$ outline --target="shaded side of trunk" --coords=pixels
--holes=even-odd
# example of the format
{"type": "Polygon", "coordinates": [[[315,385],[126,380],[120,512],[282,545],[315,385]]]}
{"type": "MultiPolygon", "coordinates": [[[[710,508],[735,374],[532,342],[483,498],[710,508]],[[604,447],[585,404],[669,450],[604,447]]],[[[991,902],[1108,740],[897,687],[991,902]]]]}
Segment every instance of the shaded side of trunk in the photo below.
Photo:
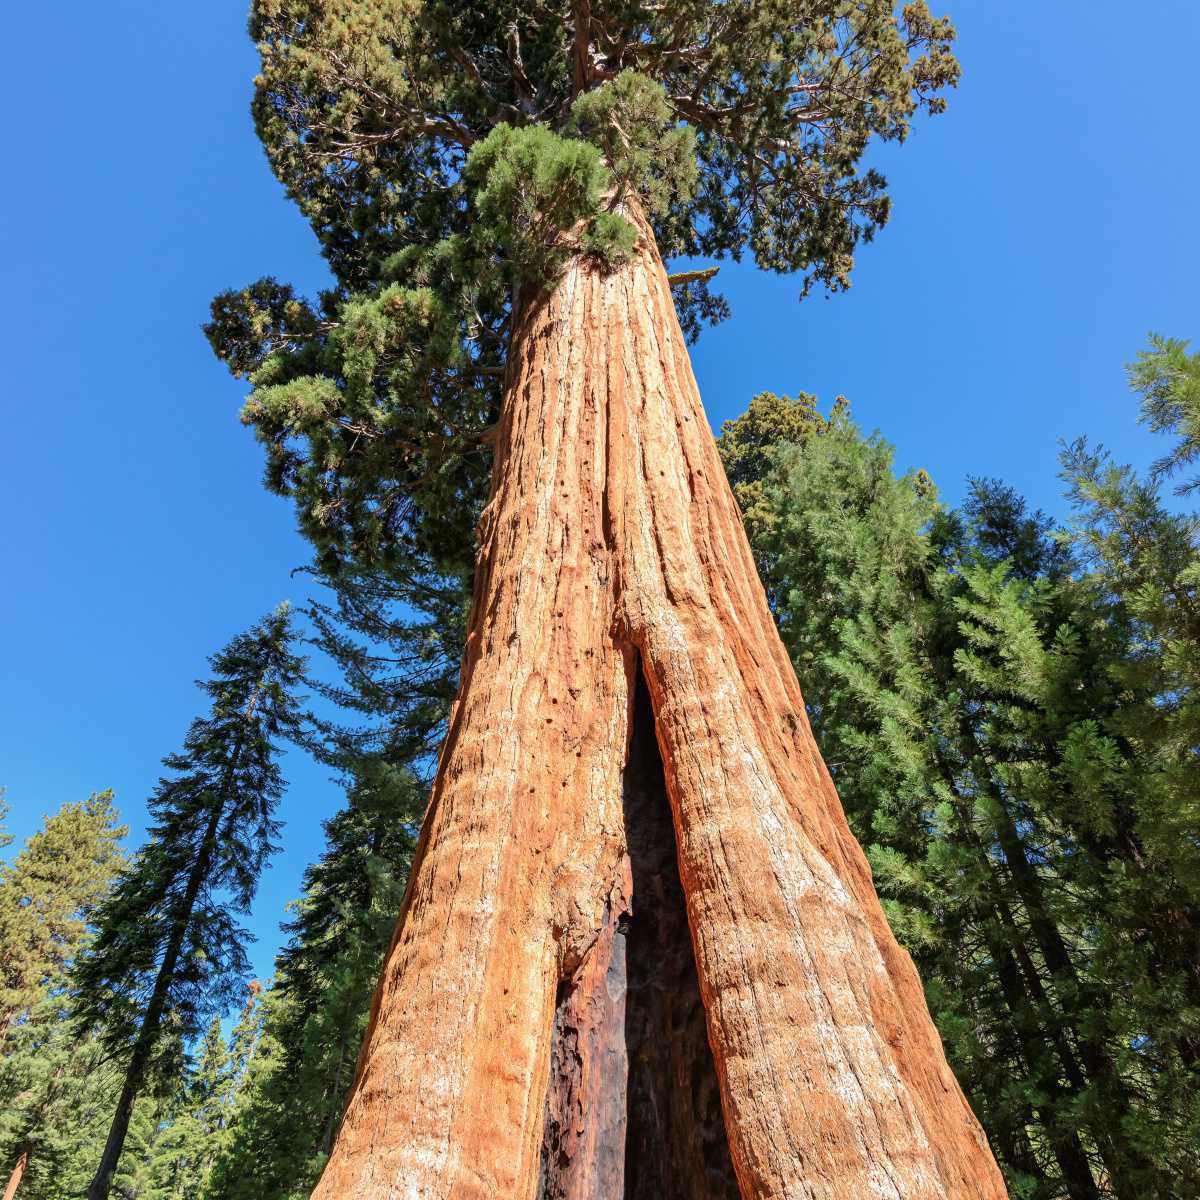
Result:
{"type": "Polygon", "coordinates": [[[726,1132],[715,1065],[710,1047],[677,859],[674,830],[648,691],[639,679],[635,698],[632,733],[625,783],[625,820],[633,886],[633,903],[628,935],[628,994],[624,1031],[631,1065],[626,1093],[628,1128],[625,1145],[625,1183],[624,1200],[656,1200],[672,1196],[684,1200],[738,1200],[739,1192],[726,1132]]]}
{"type": "Polygon", "coordinates": [[[640,677],[637,682],[623,785],[627,859],[626,886],[614,894],[615,903],[583,968],[561,990],[553,1031],[539,1200],[665,1200],[737,1200],[739,1193],[727,1139],[679,875],[673,825],[648,692],[640,677]]]}
{"type": "MultiPolygon", "coordinates": [[[[674,981],[668,1005],[653,1001],[654,971],[638,949],[637,839],[622,789],[638,665],[648,684],[699,994],[719,1092],[728,1155],[744,1200],[995,1199],[1005,1192],[984,1138],[948,1068],[912,963],[892,937],[810,730],[795,674],[775,630],[691,371],[661,262],[647,230],[635,259],[609,277],[582,260],[516,321],[491,499],[482,519],[476,589],[461,683],[405,903],[375,1000],[355,1086],[330,1161],[314,1194],[322,1200],[400,1196],[534,1199],[546,1183],[546,1125],[570,1158],[600,1144],[590,1194],[618,1200],[637,1182],[613,1147],[622,1116],[629,1148],[651,1121],[632,1049],[653,1047],[649,1081],[696,1059],[693,1015],[674,981]],[[623,1021],[628,1075],[623,1113],[611,1080],[563,1069],[563,1054],[583,996],[597,997],[596,1053],[619,1056],[623,1021]],[[577,1143],[553,1133],[568,1075],[608,1114],[577,1143]],[[599,990],[623,949],[624,1013],[599,990]],[[670,1013],[669,1046],[628,1032],[638,1019],[659,1030],[670,1013]]],[[[711,1099],[701,1085],[678,1132],[654,1114],[662,1135],[721,1162],[711,1099]]],[[[670,959],[688,954],[681,923],[670,934],[670,959]]],[[[666,895],[652,907],[667,922],[666,895]]]]}

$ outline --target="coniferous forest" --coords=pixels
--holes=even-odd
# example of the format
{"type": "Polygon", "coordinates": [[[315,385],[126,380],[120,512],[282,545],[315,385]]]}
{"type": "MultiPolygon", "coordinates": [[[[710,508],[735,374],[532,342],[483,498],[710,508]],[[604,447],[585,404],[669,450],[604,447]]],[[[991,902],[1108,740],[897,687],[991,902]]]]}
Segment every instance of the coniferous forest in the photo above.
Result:
{"type": "MultiPolygon", "coordinates": [[[[694,712],[710,700],[691,659],[692,705],[652,627],[742,586],[736,577],[673,568],[690,536],[727,547],[697,451],[671,485],[693,496],[685,521],[655,492],[662,433],[689,420],[682,401],[654,426],[652,399],[687,372],[685,350],[729,312],[712,265],[741,257],[836,293],[890,215],[886,182],[863,156],[954,102],[954,27],[919,3],[491,5],[255,0],[250,26],[262,60],[253,117],[273,170],[318,235],[333,283],[312,301],[271,277],[217,295],[205,331],[214,351],[250,392],[241,416],[264,448],[266,487],[293,502],[312,557],[279,586],[306,599],[259,614],[209,657],[182,742],[164,746],[145,837],[133,844],[112,791],[68,798],[23,844],[0,832],[0,1176],[4,1200],[304,1200],[309,1196],[526,1194],[447,1173],[445,1192],[399,1190],[404,1171],[386,1158],[372,1192],[359,1165],[375,1114],[445,1088],[432,1039],[412,1092],[385,1092],[380,1062],[405,1070],[402,980],[428,968],[433,927],[452,941],[462,910],[440,893],[436,840],[451,846],[475,911],[511,911],[542,876],[504,858],[493,895],[462,828],[499,836],[461,796],[488,795],[487,763],[507,756],[524,665],[568,715],[562,742],[537,742],[538,774],[514,765],[520,797],[550,785],[564,808],[590,753],[578,685],[556,691],[555,663],[572,648],[573,597],[618,588],[600,623],[613,632],[618,743],[653,759],[643,778],[618,762],[625,877],[598,851],[577,870],[585,881],[615,871],[586,944],[554,910],[554,972],[544,1006],[533,979],[541,944],[526,936],[510,1020],[545,1027],[531,1154],[540,1197],[979,1196],[950,1168],[931,1185],[878,1118],[879,1192],[788,1179],[761,1143],[738,1063],[768,1054],[745,1040],[704,933],[727,902],[737,928],[786,926],[771,904],[737,908],[688,856],[719,817],[687,823],[694,712]],[[279,818],[289,751],[314,756],[345,794],[281,924],[272,975],[253,978],[248,923],[264,872],[289,831],[279,818]],[[571,1076],[570,1059],[621,1065],[622,1185],[581,1132],[615,1104],[593,1067],[571,1076]],[[644,1116],[674,1090],[696,1098],[687,1118],[699,1174],[677,1183],[683,1135],[644,1116]],[[632,794],[660,803],[671,867],[654,867],[632,794]],[[656,989],[669,992],[666,1031],[636,1042],[631,1012],[656,989]],[[597,969],[611,999],[627,957],[621,1047],[585,979],[597,969]],[[661,609],[641,578],[643,520],[668,567],[661,609]],[[537,389],[610,416],[554,426],[537,389]],[[517,493],[542,455],[569,466],[542,490],[517,493]],[[655,1042],[679,1047],[665,1093],[650,1060],[655,1042]],[[545,632],[519,623],[548,578],[545,632]],[[661,1178],[630,1154],[635,1135],[662,1152],[661,1178]],[[644,433],[636,473],[619,451],[638,418],[644,433]],[[642,346],[668,367],[621,372],[642,346]],[[517,664],[488,677],[493,641],[517,664]],[[607,454],[607,475],[591,494],[588,469],[607,454]],[[608,448],[567,460],[569,439],[608,448]],[[644,306],[611,302],[623,279],[644,306]],[[685,980],[663,974],[682,943],[685,980]],[[562,517],[539,544],[543,512],[562,517]]],[[[748,541],[747,570],[798,680],[808,724],[895,940],[911,958],[947,1062],[1013,1200],[1190,1200],[1200,1191],[1200,360],[1178,329],[1124,350],[1128,425],[1153,433],[1161,456],[1140,470],[1081,430],[1060,444],[1053,516],[964,452],[958,480],[898,469],[887,432],[859,426],[852,396],[746,394],[715,442],[748,541]]],[[[455,1154],[486,1154],[491,1075],[479,1067],[457,1102],[455,1154]]],[[[834,868],[821,886],[859,896],[832,823],[811,835],[834,868]]],[[[899,1065],[860,1080],[870,1105],[903,1104],[909,1066],[899,1065]]],[[[873,995],[861,1005],[893,1050],[920,1038],[873,995]]],[[[504,834],[548,861],[559,843],[536,823],[504,834]]],[[[759,692],[763,641],[739,643],[738,670],[759,692]]],[[[764,967],[747,952],[781,992],[808,986],[783,956],[764,967]]],[[[471,925],[480,961],[512,953],[491,926],[471,925]]],[[[709,729],[714,744],[734,735],[738,702],[722,700],[709,729]]],[[[861,959],[859,943],[818,922],[826,952],[861,959]]],[[[545,884],[551,899],[577,886],[569,852],[545,884]]],[[[480,1043],[498,1038],[479,985],[480,1043]]],[[[440,980],[446,996],[469,993],[466,971],[440,980]]],[[[432,998],[430,1026],[453,1007],[432,998]]]]}

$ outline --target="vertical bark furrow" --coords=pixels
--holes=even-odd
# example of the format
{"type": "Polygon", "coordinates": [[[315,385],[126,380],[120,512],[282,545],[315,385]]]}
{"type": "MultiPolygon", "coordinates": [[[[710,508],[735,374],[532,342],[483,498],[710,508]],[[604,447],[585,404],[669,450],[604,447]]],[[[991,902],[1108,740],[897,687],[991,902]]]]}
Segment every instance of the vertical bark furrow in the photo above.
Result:
{"type": "Polygon", "coordinates": [[[622,789],[627,858],[600,932],[581,967],[559,989],[552,1034],[538,1200],[738,1200],[739,1192],[725,1131],[717,1077],[709,1043],[678,866],[674,831],[648,693],[638,678],[622,789]]]}

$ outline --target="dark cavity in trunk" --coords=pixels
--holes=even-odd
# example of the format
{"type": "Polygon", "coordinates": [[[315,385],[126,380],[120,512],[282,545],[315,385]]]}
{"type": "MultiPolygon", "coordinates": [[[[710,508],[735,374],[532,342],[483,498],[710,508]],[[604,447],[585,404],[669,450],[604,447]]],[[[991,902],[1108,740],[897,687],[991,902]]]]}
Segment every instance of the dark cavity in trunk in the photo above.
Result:
{"type": "Polygon", "coordinates": [[[675,836],[647,689],[639,674],[634,703],[632,736],[623,784],[624,820],[633,881],[632,912],[612,912],[591,952],[574,976],[559,987],[553,1035],[539,1200],[737,1200],[739,1194],[728,1147],[677,864],[675,836]]]}

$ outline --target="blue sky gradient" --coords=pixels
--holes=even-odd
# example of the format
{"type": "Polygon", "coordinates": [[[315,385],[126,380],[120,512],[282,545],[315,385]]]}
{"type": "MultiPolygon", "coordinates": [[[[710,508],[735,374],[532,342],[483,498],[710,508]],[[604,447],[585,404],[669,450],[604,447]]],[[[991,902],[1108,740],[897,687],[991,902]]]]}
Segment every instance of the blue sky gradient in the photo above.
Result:
{"type": "MultiPolygon", "coordinates": [[[[0,366],[4,579],[0,597],[0,782],[13,809],[8,828],[22,841],[59,804],[111,786],[137,845],[161,756],[177,747],[202,698],[191,682],[206,673],[205,656],[282,599],[304,602],[305,580],[290,573],[308,558],[287,505],[262,490],[260,451],[235,417],[244,389],[212,357],[199,330],[213,293],[270,273],[313,291],[325,278],[313,237],[270,174],[247,113],[256,55],[245,33],[244,0],[211,0],[200,6],[141,0],[14,6],[6,19],[9,101],[28,116],[11,126],[0,212],[5,280],[0,302],[7,347],[0,366]]],[[[1200,334],[1196,298],[1200,266],[1194,48],[1200,40],[1200,7],[1190,0],[1153,0],[1136,8],[1113,0],[950,0],[965,76],[945,116],[920,122],[907,145],[883,147],[874,157],[892,182],[894,219],[874,244],[862,249],[851,293],[797,303],[798,281],[725,265],[718,280],[733,304],[733,320],[703,336],[693,360],[713,425],[738,414],[759,389],[849,396],[858,422],[895,443],[900,467],[925,467],[951,502],[961,497],[966,474],[999,476],[1055,515],[1064,512],[1055,476],[1057,440],[1085,433],[1141,466],[1157,452],[1139,428],[1122,372],[1151,329],[1184,338],[1200,334]]],[[[264,878],[251,920],[255,970],[268,975],[285,903],[297,896],[302,868],[322,850],[320,823],[342,800],[327,771],[295,752],[286,758],[285,845],[264,878]]]]}

